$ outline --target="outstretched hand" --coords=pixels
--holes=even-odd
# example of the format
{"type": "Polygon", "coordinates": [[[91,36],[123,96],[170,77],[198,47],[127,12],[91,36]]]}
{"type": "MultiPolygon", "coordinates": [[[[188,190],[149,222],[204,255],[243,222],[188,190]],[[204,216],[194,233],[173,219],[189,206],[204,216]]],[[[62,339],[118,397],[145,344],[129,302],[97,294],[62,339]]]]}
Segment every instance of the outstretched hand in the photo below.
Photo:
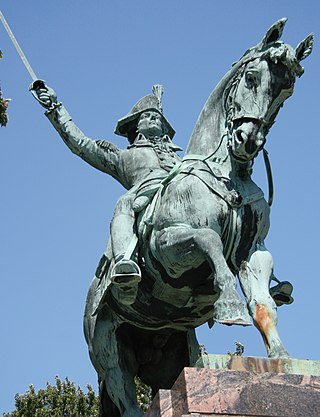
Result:
{"type": "Polygon", "coordinates": [[[31,85],[29,89],[32,93],[33,95],[42,106],[48,109],[52,108],[54,104],[57,104],[57,96],[54,90],[50,87],[46,85],[42,81],[40,82],[37,81],[32,84],[31,85]]]}

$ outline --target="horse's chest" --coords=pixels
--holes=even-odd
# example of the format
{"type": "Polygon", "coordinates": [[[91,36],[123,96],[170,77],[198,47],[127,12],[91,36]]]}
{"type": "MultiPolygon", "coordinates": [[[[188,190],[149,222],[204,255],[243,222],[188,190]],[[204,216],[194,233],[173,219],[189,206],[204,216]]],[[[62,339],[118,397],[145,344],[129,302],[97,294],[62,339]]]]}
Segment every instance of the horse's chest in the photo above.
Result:
{"type": "Polygon", "coordinates": [[[258,240],[263,240],[268,232],[269,226],[269,207],[264,199],[261,199],[250,204],[246,204],[238,208],[234,208],[230,210],[227,232],[224,237],[225,256],[231,266],[237,271],[240,266],[242,261],[248,259],[255,247],[258,240]]]}

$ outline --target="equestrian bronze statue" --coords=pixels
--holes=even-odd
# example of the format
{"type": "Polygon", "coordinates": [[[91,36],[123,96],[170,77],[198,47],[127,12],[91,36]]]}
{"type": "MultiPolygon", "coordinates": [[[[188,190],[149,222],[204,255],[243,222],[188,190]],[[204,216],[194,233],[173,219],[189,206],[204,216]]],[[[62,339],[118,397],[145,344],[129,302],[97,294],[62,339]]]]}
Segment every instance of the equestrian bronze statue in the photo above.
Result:
{"type": "Polygon", "coordinates": [[[115,133],[127,137],[128,147],[124,150],[106,141],[89,139],[76,125],[52,89],[46,86],[31,88],[39,101],[46,109],[46,115],[68,147],[88,163],[115,178],[128,190],[118,201],[111,224],[110,238],[90,287],[85,308],[84,327],[91,360],[98,374],[103,417],[135,417],[141,415],[136,399],[134,378],[137,374],[156,393],[159,388],[170,388],[184,366],[192,366],[199,355],[199,347],[195,335],[195,328],[207,322],[212,326],[215,322],[230,325],[255,325],[261,333],[269,358],[287,357],[288,353],[276,331],[277,306],[292,303],[292,284],[278,280],[273,273],[273,260],[264,243],[269,227],[269,215],[272,196],[272,182],[269,162],[265,151],[270,188],[269,202],[265,200],[263,192],[251,179],[253,160],[264,147],[268,133],[284,101],[292,95],[295,81],[304,71],[300,63],[312,52],[313,35],[309,35],[295,49],[279,40],[287,19],[281,19],[272,26],[258,45],[247,50],[216,86],[202,109],[183,158],[178,157],[179,147],[173,142],[174,130],[162,110],[162,86],[154,86],[153,93],[140,99],[130,112],[118,122],[115,133]],[[246,302],[238,295],[241,290],[246,302]]]}

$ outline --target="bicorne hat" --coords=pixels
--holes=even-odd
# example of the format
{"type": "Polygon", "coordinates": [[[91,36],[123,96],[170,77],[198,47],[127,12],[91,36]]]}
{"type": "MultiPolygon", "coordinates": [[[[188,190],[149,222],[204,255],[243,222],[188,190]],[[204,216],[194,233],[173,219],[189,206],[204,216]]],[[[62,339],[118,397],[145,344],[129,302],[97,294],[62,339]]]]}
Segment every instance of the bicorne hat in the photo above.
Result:
{"type": "Polygon", "coordinates": [[[175,133],[175,131],[163,114],[162,107],[162,103],[163,85],[154,85],[152,88],[153,94],[148,95],[142,98],[138,101],[127,115],[119,120],[115,129],[115,133],[119,135],[127,137],[130,139],[136,135],[137,124],[140,116],[143,112],[150,110],[158,112],[162,116],[163,120],[164,133],[168,135],[172,139],[175,133]]]}

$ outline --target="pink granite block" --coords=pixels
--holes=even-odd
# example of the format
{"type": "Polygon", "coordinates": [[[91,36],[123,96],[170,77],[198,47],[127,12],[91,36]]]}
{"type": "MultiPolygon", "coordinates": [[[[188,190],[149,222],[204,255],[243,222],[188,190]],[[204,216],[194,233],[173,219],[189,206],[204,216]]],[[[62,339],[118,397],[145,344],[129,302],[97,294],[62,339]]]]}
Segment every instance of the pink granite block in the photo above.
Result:
{"type": "Polygon", "coordinates": [[[173,417],[172,410],[171,390],[166,390],[160,389],[154,398],[150,407],[145,415],[147,417],[173,417]]]}
{"type": "Polygon", "coordinates": [[[178,391],[166,390],[160,389],[156,395],[150,407],[144,417],[174,417],[178,415],[181,416],[186,408],[187,410],[186,403],[185,394],[178,391]]]}
{"type": "MultiPolygon", "coordinates": [[[[180,398],[181,403],[177,412],[173,411],[173,417],[191,413],[199,414],[265,416],[270,417],[320,417],[320,377],[266,373],[259,374],[251,372],[216,370],[196,368],[185,368],[172,388],[172,392],[178,392],[182,394],[180,398]]],[[[176,404],[172,403],[174,409],[176,404]]]]}

